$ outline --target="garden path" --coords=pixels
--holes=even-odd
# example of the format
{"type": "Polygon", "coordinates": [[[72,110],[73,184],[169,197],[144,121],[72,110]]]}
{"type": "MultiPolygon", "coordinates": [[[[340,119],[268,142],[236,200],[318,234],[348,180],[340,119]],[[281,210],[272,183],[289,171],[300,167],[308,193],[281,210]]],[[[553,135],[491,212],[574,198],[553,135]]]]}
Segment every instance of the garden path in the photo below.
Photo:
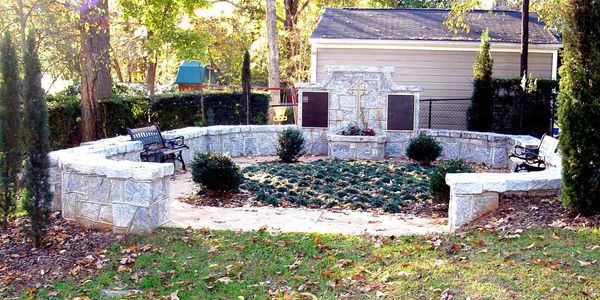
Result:
{"type": "MultiPolygon", "coordinates": [[[[298,208],[264,207],[237,207],[233,208],[211,207],[207,206],[197,207],[178,201],[177,198],[188,195],[197,189],[191,178],[191,172],[177,174],[171,182],[171,188],[170,192],[171,202],[170,222],[165,226],[174,227],[180,227],[205,228],[221,230],[240,230],[244,231],[257,230],[264,228],[271,232],[301,232],[334,233],[358,235],[363,234],[386,235],[416,235],[432,233],[441,233],[447,231],[447,218],[438,218],[432,219],[400,214],[384,215],[378,215],[368,212],[363,212],[348,210],[337,210],[298,208]]],[[[246,163],[257,162],[252,159],[246,163]]]]}

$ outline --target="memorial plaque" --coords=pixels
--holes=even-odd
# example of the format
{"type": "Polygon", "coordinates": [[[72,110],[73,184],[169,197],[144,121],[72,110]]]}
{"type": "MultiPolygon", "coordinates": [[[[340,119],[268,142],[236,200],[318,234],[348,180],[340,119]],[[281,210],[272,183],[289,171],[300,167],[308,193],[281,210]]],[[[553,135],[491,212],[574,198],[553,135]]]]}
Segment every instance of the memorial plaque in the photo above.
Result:
{"type": "Polygon", "coordinates": [[[302,100],[302,127],[311,127],[328,128],[328,98],[329,96],[327,92],[303,92],[301,102],[302,100]]]}
{"type": "Polygon", "coordinates": [[[388,95],[387,116],[387,130],[414,130],[414,95],[388,95]]]}

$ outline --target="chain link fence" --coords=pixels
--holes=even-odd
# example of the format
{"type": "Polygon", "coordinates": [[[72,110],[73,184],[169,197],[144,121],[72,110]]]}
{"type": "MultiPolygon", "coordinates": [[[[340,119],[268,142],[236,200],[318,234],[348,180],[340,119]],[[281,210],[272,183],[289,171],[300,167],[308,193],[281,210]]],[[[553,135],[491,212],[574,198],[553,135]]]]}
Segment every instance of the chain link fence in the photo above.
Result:
{"type": "Polygon", "coordinates": [[[471,102],[471,98],[464,99],[420,99],[420,111],[419,118],[420,128],[439,129],[462,130],[467,130],[467,111],[471,102]]]}

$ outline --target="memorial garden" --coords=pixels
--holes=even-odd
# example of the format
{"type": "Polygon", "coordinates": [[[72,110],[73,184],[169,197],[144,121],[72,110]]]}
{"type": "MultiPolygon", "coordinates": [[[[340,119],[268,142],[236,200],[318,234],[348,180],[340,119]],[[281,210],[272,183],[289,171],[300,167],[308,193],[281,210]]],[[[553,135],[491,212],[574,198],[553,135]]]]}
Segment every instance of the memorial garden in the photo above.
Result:
{"type": "Polygon", "coordinates": [[[349,1],[364,8],[331,8],[340,4],[294,1],[257,3],[251,1],[177,2],[122,0],[110,4],[106,0],[72,5],[74,12],[53,2],[17,0],[15,4],[0,4],[0,15],[20,21],[5,24],[0,50],[0,299],[594,299],[600,297],[600,102],[600,32],[600,4],[594,1],[564,0],[555,24],[550,13],[534,5],[541,19],[526,21],[521,12],[508,10],[463,8],[405,1],[349,1]],[[523,78],[515,77],[518,35],[531,45],[528,75],[526,46],[523,78]],[[57,81],[76,75],[79,81],[56,93],[50,92],[57,81]],[[57,41],[68,40],[67,31],[81,44],[74,49],[57,41]],[[79,52],[75,68],[67,58],[56,58],[57,53],[69,54],[79,52]],[[73,32],[73,19],[53,17],[47,10],[75,18],[81,26],[73,32]],[[469,105],[440,95],[462,95],[467,91],[469,105]],[[225,20],[220,2],[239,15],[225,20]],[[268,34],[264,45],[253,34],[264,30],[268,34]],[[282,66],[279,61],[277,41],[283,43],[282,66]],[[239,44],[245,45],[240,58],[234,51],[239,44]],[[520,32],[516,27],[521,20],[529,29],[520,32]],[[175,73],[172,65],[176,59],[183,61],[175,73]],[[277,37],[278,21],[286,34],[277,37]],[[142,36],[145,41],[138,45],[131,41],[142,36]],[[480,16],[470,20],[455,15],[480,16]],[[143,87],[133,82],[143,77],[143,87]],[[164,82],[178,86],[157,87],[164,82]]]}

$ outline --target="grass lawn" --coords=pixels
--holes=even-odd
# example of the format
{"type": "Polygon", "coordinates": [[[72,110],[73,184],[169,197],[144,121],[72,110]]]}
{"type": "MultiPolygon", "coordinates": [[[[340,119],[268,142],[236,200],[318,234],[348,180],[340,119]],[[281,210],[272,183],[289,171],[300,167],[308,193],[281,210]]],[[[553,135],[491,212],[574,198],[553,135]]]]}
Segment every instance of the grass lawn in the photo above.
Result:
{"type": "Polygon", "coordinates": [[[404,200],[419,200],[430,199],[429,188],[429,176],[434,169],[383,161],[372,162],[366,161],[318,160],[311,162],[290,164],[276,163],[264,163],[246,167],[243,171],[245,179],[242,188],[256,193],[256,199],[277,206],[282,199],[296,205],[325,207],[340,206],[345,206],[353,208],[383,208],[388,212],[400,212],[404,200]]]}
{"type": "Polygon", "coordinates": [[[241,233],[218,231],[161,229],[151,235],[135,235],[106,251],[106,265],[85,276],[55,283],[53,288],[41,290],[38,296],[60,299],[79,296],[102,298],[101,289],[136,289],[142,292],[129,294],[134,298],[155,299],[173,294],[182,299],[263,299],[267,298],[300,299],[334,299],[346,296],[353,298],[372,298],[385,296],[389,299],[439,299],[445,293],[453,293],[456,299],[538,299],[542,298],[565,299],[581,299],[600,295],[600,232],[598,228],[582,230],[539,229],[499,234],[473,231],[463,236],[377,238],[370,237],[310,234],[282,234],[272,235],[264,231],[241,233]]]}

